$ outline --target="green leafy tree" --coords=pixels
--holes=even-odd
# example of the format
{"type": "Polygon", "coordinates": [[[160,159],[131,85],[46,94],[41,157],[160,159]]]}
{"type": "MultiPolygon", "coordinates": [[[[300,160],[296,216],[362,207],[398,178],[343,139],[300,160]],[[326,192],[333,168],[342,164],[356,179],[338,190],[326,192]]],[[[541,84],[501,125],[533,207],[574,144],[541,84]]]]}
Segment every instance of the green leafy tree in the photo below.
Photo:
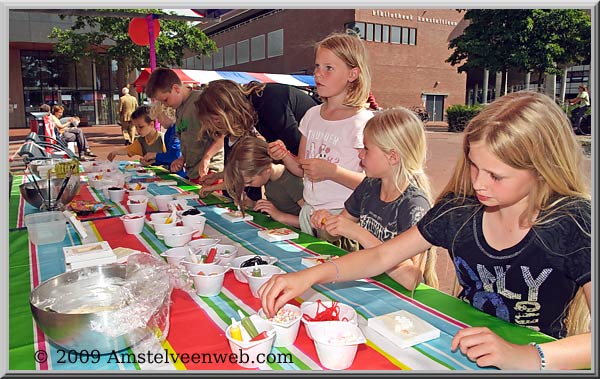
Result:
{"type": "MultiPolygon", "coordinates": [[[[73,26],[67,29],[54,28],[48,37],[59,40],[54,46],[55,52],[68,58],[77,61],[84,57],[91,57],[95,59],[109,59],[118,61],[117,83],[119,88],[126,84],[126,75],[136,68],[149,67],[149,46],[137,46],[132,42],[128,33],[128,28],[131,18],[121,17],[86,16],[76,16],[73,26]]],[[[198,56],[207,55],[216,50],[216,44],[210,39],[198,28],[184,21],[160,19],[160,33],[155,43],[156,49],[156,66],[164,66],[181,65],[184,53],[187,49],[198,56]]],[[[162,10],[154,9],[119,9],[117,10],[100,10],[104,12],[128,12],[139,13],[141,18],[149,14],[166,14],[162,10]]]]}
{"type": "Polygon", "coordinates": [[[464,16],[470,23],[462,35],[450,41],[449,48],[454,50],[447,61],[453,65],[459,65],[458,72],[473,68],[488,69],[492,71],[505,70],[512,67],[527,71],[536,71],[539,75],[538,82],[541,83],[544,73],[558,73],[562,66],[585,62],[590,60],[591,23],[589,13],[583,10],[569,9],[508,9],[502,10],[483,9],[479,10],[468,10],[464,16]]]}

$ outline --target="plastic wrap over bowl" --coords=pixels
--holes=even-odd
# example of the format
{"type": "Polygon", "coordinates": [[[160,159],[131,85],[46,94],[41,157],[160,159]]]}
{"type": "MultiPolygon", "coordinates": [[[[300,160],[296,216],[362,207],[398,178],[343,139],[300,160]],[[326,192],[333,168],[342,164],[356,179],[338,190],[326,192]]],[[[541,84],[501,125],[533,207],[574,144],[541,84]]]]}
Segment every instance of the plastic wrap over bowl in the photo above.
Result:
{"type": "Polygon", "coordinates": [[[96,349],[102,354],[120,350],[136,344],[150,335],[156,327],[162,332],[167,329],[171,288],[166,274],[161,273],[157,276],[146,268],[138,271],[135,275],[131,275],[131,266],[120,264],[110,264],[79,269],[64,273],[49,279],[34,289],[30,296],[31,311],[37,324],[50,340],[66,349],[91,351],[96,349]]]}

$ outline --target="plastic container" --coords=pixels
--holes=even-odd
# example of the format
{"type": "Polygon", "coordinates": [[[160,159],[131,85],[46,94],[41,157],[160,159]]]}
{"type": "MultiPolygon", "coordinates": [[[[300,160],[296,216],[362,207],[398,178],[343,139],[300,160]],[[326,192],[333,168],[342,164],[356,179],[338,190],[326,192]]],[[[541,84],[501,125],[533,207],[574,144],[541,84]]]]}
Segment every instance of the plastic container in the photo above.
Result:
{"type": "Polygon", "coordinates": [[[273,327],[268,322],[257,315],[251,315],[250,318],[259,333],[265,331],[270,334],[267,338],[252,342],[239,341],[232,338],[230,333],[231,325],[226,330],[226,334],[232,353],[238,356],[237,364],[245,368],[255,368],[259,367],[261,361],[263,361],[271,351],[275,337],[275,333],[273,333],[273,327]],[[243,353],[246,354],[248,359],[240,360],[239,357],[244,357],[243,353]],[[262,354],[260,359],[258,359],[258,354],[262,354]]]}
{"type": "Polygon", "coordinates": [[[131,213],[145,213],[147,209],[148,198],[147,197],[142,195],[137,195],[139,196],[129,196],[128,198],[127,205],[131,213]]]}
{"type": "Polygon", "coordinates": [[[314,342],[321,365],[327,369],[336,370],[343,370],[349,368],[352,364],[356,355],[358,345],[366,342],[364,335],[357,325],[351,323],[338,321],[330,321],[328,322],[322,322],[315,326],[313,330],[314,336],[314,342]]]}
{"type": "MultiPolygon", "coordinates": [[[[320,305],[318,301],[313,302],[303,302],[300,307],[303,313],[313,318],[317,315],[317,311],[321,312],[326,308],[331,307],[333,303],[332,301],[321,301],[320,305]]],[[[337,305],[339,308],[339,318],[340,322],[348,322],[356,325],[358,323],[356,311],[348,305],[338,302],[337,305]]],[[[312,332],[313,326],[325,322],[330,322],[328,321],[308,321],[302,316],[302,321],[305,325],[308,337],[313,339],[312,332]]]]}
{"type": "Polygon", "coordinates": [[[175,226],[165,229],[162,233],[165,244],[170,247],[179,247],[184,245],[191,241],[194,231],[192,228],[185,226],[175,226]]]}
{"type": "Polygon", "coordinates": [[[52,211],[48,212],[43,212],[26,215],[24,221],[27,228],[29,240],[36,245],[40,245],[60,242],[64,240],[66,235],[66,219],[62,212],[58,211],[52,211]]]}
{"type": "Polygon", "coordinates": [[[199,296],[210,297],[218,295],[221,291],[223,284],[225,272],[229,271],[229,267],[225,267],[213,264],[196,264],[194,267],[195,272],[190,272],[190,276],[194,282],[195,291],[199,296]]]}
{"type": "Polygon", "coordinates": [[[186,247],[178,247],[174,248],[171,248],[160,254],[162,257],[166,257],[169,264],[175,266],[179,265],[181,261],[189,255],[189,249],[186,247]]]}
{"type": "Polygon", "coordinates": [[[217,245],[220,240],[219,239],[207,238],[200,238],[189,242],[188,245],[196,254],[201,254],[205,252],[205,251],[208,252],[208,249],[217,245]]]}
{"type": "Polygon", "coordinates": [[[168,204],[169,202],[173,200],[173,199],[172,195],[156,195],[154,196],[154,200],[156,203],[157,207],[160,212],[163,212],[170,211],[168,204]]]}
{"type": "Polygon", "coordinates": [[[251,292],[254,297],[259,298],[258,291],[262,285],[268,281],[273,275],[278,274],[283,274],[286,272],[278,267],[268,264],[270,265],[261,265],[248,267],[242,269],[243,274],[246,276],[251,292]],[[253,271],[258,268],[261,272],[261,276],[254,276],[253,271]]]}
{"type": "Polygon", "coordinates": [[[116,203],[119,203],[123,201],[125,193],[125,189],[121,188],[117,189],[111,189],[109,186],[108,191],[110,200],[116,203]]]}
{"type": "Polygon", "coordinates": [[[267,319],[262,309],[259,310],[258,315],[266,320],[273,327],[276,332],[276,337],[274,343],[274,347],[285,347],[293,345],[297,337],[299,329],[302,312],[297,306],[291,304],[287,304],[282,307],[280,311],[288,312],[291,315],[295,315],[295,318],[292,318],[288,321],[277,321],[277,317],[271,320],[267,319]]]}
{"type": "Polygon", "coordinates": [[[242,283],[248,283],[247,278],[241,270],[245,269],[240,267],[242,263],[252,258],[259,257],[265,261],[269,264],[273,264],[277,262],[279,258],[268,256],[260,256],[252,254],[247,254],[234,258],[231,262],[227,264],[233,269],[234,275],[237,280],[242,283]]]}
{"type": "Polygon", "coordinates": [[[127,214],[120,217],[123,223],[125,230],[127,234],[138,234],[142,232],[145,222],[145,213],[130,213],[132,214],[127,214]]]}
{"type": "Polygon", "coordinates": [[[203,232],[204,226],[206,219],[207,218],[202,215],[199,214],[195,215],[182,215],[181,218],[184,226],[189,226],[194,228],[203,232]],[[203,225],[196,225],[200,223],[203,225]]]}
{"type": "Polygon", "coordinates": [[[237,252],[238,252],[237,248],[233,245],[226,245],[218,244],[215,246],[217,249],[217,257],[219,260],[220,264],[224,265],[232,262],[237,256],[237,252]]]}

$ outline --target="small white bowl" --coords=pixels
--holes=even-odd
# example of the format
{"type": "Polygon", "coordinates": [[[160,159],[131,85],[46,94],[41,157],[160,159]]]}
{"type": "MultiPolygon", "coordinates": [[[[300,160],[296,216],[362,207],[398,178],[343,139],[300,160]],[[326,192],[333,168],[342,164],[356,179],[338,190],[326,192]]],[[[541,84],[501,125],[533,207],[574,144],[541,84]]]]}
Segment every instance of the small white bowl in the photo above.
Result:
{"type": "Polygon", "coordinates": [[[147,205],[148,199],[146,196],[140,195],[136,195],[138,196],[128,196],[127,206],[132,213],[142,212],[145,213],[147,209],[147,205]]]}
{"type": "Polygon", "coordinates": [[[217,251],[217,257],[219,260],[220,264],[224,265],[230,263],[236,258],[238,250],[234,245],[226,245],[218,244],[216,245],[217,251]]]}
{"type": "MultiPolygon", "coordinates": [[[[321,301],[320,305],[318,300],[314,302],[305,302],[301,304],[300,308],[303,314],[302,321],[304,324],[309,338],[313,339],[312,334],[312,327],[315,325],[327,321],[309,321],[303,317],[307,315],[311,317],[316,317],[317,311],[321,312],[326,308],[332,307],[333,301],[321,301]]],[[[358,323],[356,310],[348,305],[338,302],[337,305],[339,308],[339,320],[342,322],[348,322],[357,325],[358,323]]]]}
{"type": "MultiPolygon", "coordinates": [[[[181,215],[181,219],[183,223],[183,225],[188,226],[190,226],[199,229],[197,226],[198,223],[203,223],[203,225],[206,221],[206,217],[201,214],[196,214],[194,215],[181,215]]],[[[204,229],[202,224],[202,233],[204,229]]]]}
{"type": "Polygon", "coordinates": [[[258,359],[259,353],[263,360],[271,351],[275,337],[275,333],[273,327],[268,322],[255,314],[250,316],[250,318],[259,333],[266,331],[269,335],[267,338],[252,342],[239,341],[232,338],[230,333],[231,325],[226,330],[226,334],[232,353],[238,356],[249,357],[246,359],[238,359],[236,363],[245,368],[257,368],[262,360],[258,359]]]}
{"type": "Polygon", "coordinates": [[[130,213],[132,214],[127,214],[120,217],[120,218],[123,223],[125,230],[127,234],[138,234],[142,232],[145,222],[145,213],[130,213]]]}
{"type": "Polygon", "coordinates": [[[107,190],[109,194],[109,197],[113,202],[118,203],[122,202],[124,198],[125,192],[125,188],[113,189],[110,188],[118,188],[116,187],[109,187],[107,190]]]}
{"type": "Polygon", "coordinates": [[[299,307],[291,304],[286,304],[281,309],[297,315],[297,317],[285,322],[279,322],[272,319],[267,319],[262,308],[259,310],[258,315],[267,321],[271,325],[272,325],[276,332],[276,337],[274,343],[274,347],[285,347],[293,345],[297,337],[299,329],[302,313],[299,307]]]}
{"type": "MultiPolygon", "coordinates": [[[[190,274],[197,274],[200,270],[201,272],[203,268],[208,265],[216,265],[220,262],[217,260],[213,261],[213,263],[197,263],[192,262],[190,256],[189,258],[189,255],[179,262],[182,264],[190,274]]],[[[202,262],[201,257],[197,256],[198,262],[202,262]]]]}
{"type": "Polygon", "coordinates": [[[219,239],[207,238],[198,238],[200,239],[196,239],[189,242],[188,245],[194,252],[198,253],[202,252],[208,248],[216,246],[220,240],[219,239]]]}
{"type": "Polygon", "coordinates": [[[174,222],[167,224],[163,222],[150,222],[150,224],[154,227],[155,233],[160,239],[164,239],[164,233],[173,228],[176,227],[176,222],[174,222]]]}
{"type": "Polygon", "coordinates": [[[150,221],[154,223],[155,222],[160,223],[164,223],[164,220],[171,215],[171,212],[159,212],[157,213],[151,213],[150,216],[150,221]]]}
{"type": "Polygon", "coordinates": [[[262,256],[251,254],[240,256],[233,259],[228,265],[233,269],[234,275],[237,280],[242,283],[248,283],[247,277],[243,274],[242,269],[244,269],[240,267],[242,263],[250,259],[257,257],[261,258],[269,264],[274,264],[279,260],[275,257],[267,256],[262,256]]]}
{"type": "Polygon", "coordinates": [[[277,274],[281,274],[286,273],[282,269],[276,266],[268,264],[270,265],[261,265],[243,268],[241,271],[246,276],[251,292],[254,297],[259,298],[258,291],[262,285],[268,281],[273,275],[277,274]],[[260,270],[261,276],[254,276],[254,270],[260,270]]]}
{"type": "Polygon", "coordinates": [[[160,255],[167,258],[167,262],[172,265],[175,266],[179,265],[182,260],[187,257],[189,253],[189,249],[185,247],[175,247],[177,248],[173,248],[169,249],[162,253],[160,255]]]}
{"type": "Polygon", "coordinates": [[[330,321],[326,322],[321,322],[314,326],[313,330],[314,336],[314,342],[321,365],[327,369],[336,370],[345,370],[351,366],[355,358],[358,345],[366,342],[364,335],[357,325],[351,323],[338,321],[330,321]]]}
{"type": "Polygon", "coordinates": [[[168,246],[173,247],[179,247],[184,245],[191,241],[192,236],[195,232],[192,228],[185,226],[172,226],[174,227],[164,229],[161,233],[164,239],[164,243],[168,246]]]}
{"type": "Polygon", "coordinates": [[[200,296],[210,297],[218,295],[221,291],[223,284],[225,272],[229,271],[229,267],[227,267],[211,264],[199,264],[194,266],[195,273],[190,273],[190,276],[194,282],[195,292],[200,296]]]}
{"type": "Polygon", "coordinates": [[[159,211],[164,212],[168,211],[170,210],[168,204],[169,202],[173,200],[173,199],[172,195],[154,195],[154,200],[156,204],[159,211]]]}

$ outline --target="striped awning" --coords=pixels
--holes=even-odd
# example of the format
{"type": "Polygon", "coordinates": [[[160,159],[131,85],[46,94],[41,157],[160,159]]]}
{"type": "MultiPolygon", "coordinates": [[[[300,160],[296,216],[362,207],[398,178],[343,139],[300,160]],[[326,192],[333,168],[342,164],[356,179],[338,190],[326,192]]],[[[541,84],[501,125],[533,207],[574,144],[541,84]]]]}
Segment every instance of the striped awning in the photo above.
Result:
{"type": "MultiPolygon", "coordinates": [[[[224,71],[173,69],[181,80],[183,84],[204,84],[214,80],[223,79],[228,79],[236,82],[240,84],[245,84],[251,81],[258,81],[266,83],[280,83],[300,87],[315,87],[314,77],[310,75],[296,75],[280,74],[260,73],[246,72],[224,71]]],[[[143,92],[145,86],[151,73],[150,68],[144,68],[136,80],[132,83],[136,88],[137,92],[143,92]]]]}

